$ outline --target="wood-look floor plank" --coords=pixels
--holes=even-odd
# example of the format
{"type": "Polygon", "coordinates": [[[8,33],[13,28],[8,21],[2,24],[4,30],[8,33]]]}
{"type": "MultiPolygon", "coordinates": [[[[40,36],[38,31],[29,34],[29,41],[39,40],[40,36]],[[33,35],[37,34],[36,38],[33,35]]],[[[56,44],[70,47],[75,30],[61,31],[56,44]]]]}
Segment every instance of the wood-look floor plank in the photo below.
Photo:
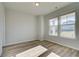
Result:
{"type": "Polygon", "coordinates": [[[58,44],[44,40],[44,41],[35,40],[33,41],[27,42],[13,45],[5,47],[3,47],[3,52],[2,56],[5,57],[15,57],[16,55],[17,54],[27,50],[36,46],[41,45],[48,49],[48,51],[47,51],[38,57],[45,57],[51,53],[52,52],[53,52],[62,57],[79,57],[79,51],[77,50],[72,49],[58,44]]]}

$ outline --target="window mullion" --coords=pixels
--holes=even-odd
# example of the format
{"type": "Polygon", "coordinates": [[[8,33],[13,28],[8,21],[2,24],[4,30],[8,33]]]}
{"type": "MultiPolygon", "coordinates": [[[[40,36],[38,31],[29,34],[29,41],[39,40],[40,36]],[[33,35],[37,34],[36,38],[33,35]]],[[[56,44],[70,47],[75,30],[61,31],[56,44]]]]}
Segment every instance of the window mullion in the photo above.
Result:
{"type": "Polygon", "coordinates": [[[58,17],[58,37],[60,37],[60,26],[61,28],[60,23],[60,17],[58,17]]]}

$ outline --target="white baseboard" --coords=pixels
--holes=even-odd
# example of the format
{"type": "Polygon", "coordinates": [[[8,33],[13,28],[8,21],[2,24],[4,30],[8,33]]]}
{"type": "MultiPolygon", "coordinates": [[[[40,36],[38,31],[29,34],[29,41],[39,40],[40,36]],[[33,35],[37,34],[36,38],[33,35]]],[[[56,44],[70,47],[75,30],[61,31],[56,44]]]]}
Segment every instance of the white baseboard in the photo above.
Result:
{"type": "Polygon", "coordinates": [[[37,39],[33,39],[33,40],[24,41],[12,43],[7,44],[2,47],[4,47],[12,45],[14,45],[22,43],[29,42],[37,39]]]}
{"type": "Polygon", "coordinates": [[[74,47],[66,44],[63,44],[59,42],[54,41],[50,39],[45,39],[48,41],[56,43],[60,45],[68,47],[79,51],[79,48],[74,47]]]}

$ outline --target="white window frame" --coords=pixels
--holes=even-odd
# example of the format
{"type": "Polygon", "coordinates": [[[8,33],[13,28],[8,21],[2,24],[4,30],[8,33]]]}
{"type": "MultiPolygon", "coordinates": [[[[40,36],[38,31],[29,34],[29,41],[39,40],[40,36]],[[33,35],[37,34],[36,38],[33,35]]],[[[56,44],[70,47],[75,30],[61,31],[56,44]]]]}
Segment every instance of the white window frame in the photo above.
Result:
{"type": "Polygon", "coordinates": [[[57,18],[58,23],[57,28],[57,35],[54,35],[50,34],[50,22],[49,25],[49,36],[57,36],[62,38],[75,39],[76,39],[76,30],[75,32],[76,28],[74,23],[74,33],[75,37],[74,38],[64,37],[60,36],[61,32],[61,28],[60,19],[61,21],[60,17],[66,15],[70,14],[75,13],[75,24],[76,22],[76,12],[72,12],[70,13],[64,14],[60,16],[55,17],[51,19],[50,19],[48,20],[52,20],[52,19],[57,18]]]}
{"type": "Polygon", "coordinates": [[[61,33],[61,24],[60,23],[62,23],[60,22],[58,23],[60,24],[60,29],[59,30],[60,33],[59,36],[65,38],[71,39],[75,39],[76,37],[76,36],[75,32],[76,34],[75,29],[76,17],[76,12],[71,12],[73,13],[68,13],[64,15],[60,16],[59,17],[59,21],[62,19],[60,19],[60,17],[65,16],[67,16],[71,14],[75,14],[75,18],[74,29],[74,37],[70,37],[62,36],[61,33]]]}

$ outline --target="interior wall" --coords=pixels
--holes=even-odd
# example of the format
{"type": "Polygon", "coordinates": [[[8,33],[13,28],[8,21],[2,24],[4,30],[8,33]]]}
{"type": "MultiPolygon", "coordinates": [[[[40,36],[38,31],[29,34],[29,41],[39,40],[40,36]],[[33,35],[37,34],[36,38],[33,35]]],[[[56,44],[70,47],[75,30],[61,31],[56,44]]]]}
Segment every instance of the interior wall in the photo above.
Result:
{"type": "Polygon", "coordinates": [[[42,16],[38,16],[36,17],[37,21],[37,39],[40,40],[44,40],[43,36],[44,38],[44,17],[42,16]]]}
{"type": "Polygon", "coordinates": [[[57,43],[65,46],[73,48],[79,50],[79,3],[72,3],[72,4],[62,8],[54,12],[50,13],[49,14],[44,16],[44,27],[45,25],[44,30],[44,39],[48,40],[49,41],[57,43]],[[57,16],[60,16],[66,13],[72,12],[73,11],[77,12],[76,13],[76,22],[75,26],[76,30],[76,38],[75,39],[71,39],[60,37],[56,36],[58,37],[54,36],[49,36],[48,31],[49,33],[49,19],[53,18],[57,16]]]}
{"type": "Polygon", "coordinates": [[[0,56],[2,52],[2,47],[5,43],[5,15],[4,8],[1,2],[0,5],[0,56]]]}
{"type": "Polygon", "coordinates": [[[41,24],[40,17],[38,16],[36,16],[37,22],[36,21],[37,25],[36,24],[37,28],[36,31],[37,29],[37,39],[40,40],[41,38],[41,33],[40,35],[41,31],[41,27],[40,22],[41,24]]]}
{"type": "Polygon", "coordinates": [[[10,9],[6,9],[6,15],[5,19],[6,17],[5,23],[6,27],[5,25],[6,29],[5,27],[6,31],[6,35],[5,33],[6,37],[5,35],[6,41],[5,47],[7,45],[9,45],[14,44],[22,42],[28,42],[26,41],[36,40],[36,21],[35,16],[26,14],[27,13],[22,13],[18,11],[15,11],[10,9]]]}

